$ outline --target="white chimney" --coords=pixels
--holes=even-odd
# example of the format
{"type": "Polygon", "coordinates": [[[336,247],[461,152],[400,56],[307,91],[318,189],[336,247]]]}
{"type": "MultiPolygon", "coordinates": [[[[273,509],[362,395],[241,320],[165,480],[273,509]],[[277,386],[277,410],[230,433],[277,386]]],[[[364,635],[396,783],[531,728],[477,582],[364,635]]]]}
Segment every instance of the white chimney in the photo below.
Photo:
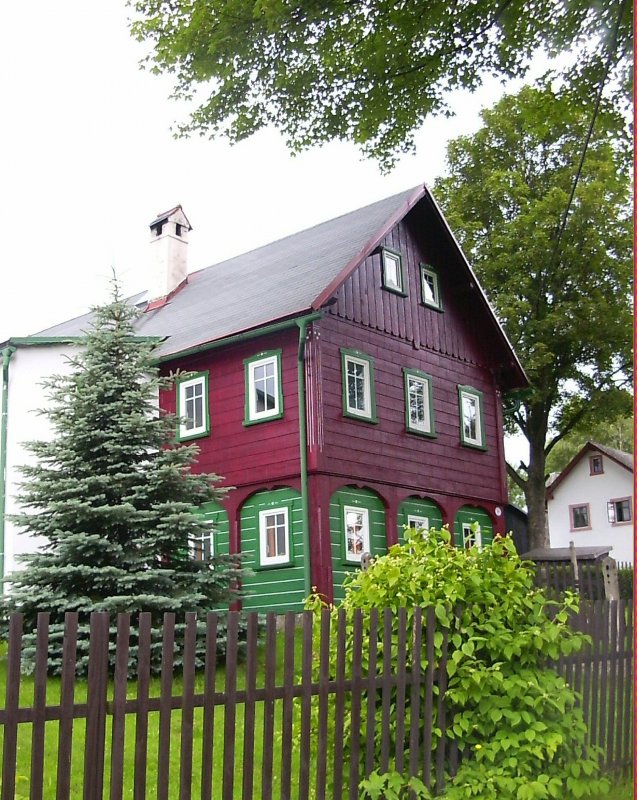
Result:
{"type": "Polygon", "coordinates": [[[180,205],[160,215],[150,224],[151,238],[151,249],[149,291],[148,295],[150,302],[165,299],[186,281],[188,268],[187,259],[188,233],[192,228],[180,205]]]}

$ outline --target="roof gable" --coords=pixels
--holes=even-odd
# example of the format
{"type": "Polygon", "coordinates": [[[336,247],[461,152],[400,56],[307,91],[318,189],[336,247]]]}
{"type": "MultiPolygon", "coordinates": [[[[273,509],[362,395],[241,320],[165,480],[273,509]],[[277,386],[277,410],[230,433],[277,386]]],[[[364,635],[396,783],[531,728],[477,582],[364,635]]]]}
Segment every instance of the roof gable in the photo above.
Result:
{"type": "Polygon", "coordinates": [[[554,493],[557,489],[576,467],[587,455],[592,454],[601,453],[631,474],[633,471],[633,455],[589,440],[580,450],[564,469],[547,487],[547,497],[552,497],[554,493]]]}

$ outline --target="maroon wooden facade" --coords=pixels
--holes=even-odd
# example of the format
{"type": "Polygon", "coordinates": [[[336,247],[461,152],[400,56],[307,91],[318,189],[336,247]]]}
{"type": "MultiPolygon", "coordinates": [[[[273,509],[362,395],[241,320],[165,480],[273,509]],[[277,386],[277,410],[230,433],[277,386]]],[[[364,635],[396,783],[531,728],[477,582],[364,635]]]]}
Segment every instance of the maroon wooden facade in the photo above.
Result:
{"type": "MultiPolygon", "coordinates": [[[[502,337],[469,277],[459,249],[430,204],[421,202],[393,226],[381,243],[345,278],[319,310],[324,315],[308,327],[304,346],[309,520],[312,584],[332,598],[332,573],[329,506],[334,491],[349,485],[376,491],[386,507],[387,545],[396,542],[399,504],[408,497],[431,498],[441,509],[443,522],[452,526],[458,509],[469,504],[484,509],[492,520],[494,533],[504,533],[503,507],[507,500],[500,391],[509,388],[502,337]],[[374,359],[377,425],[343,416],[340,348],[358,350],[374,359]],[[419,369],[432,377],[436,438],[427,438],[406,432],[403,368],[419,369]],[[486,449],[480,450],[461,444],[457,385],[468,385],[482,392],[486,449]],[[406,297],[382,288],[382,245],[402,254],[406,297]],[[421,303],[420,265],[424,261],[438,271],[443,306],[442,312],[421,303]]],[[[240,510],[244,501],[256,491],[286,486],[302,490],[300,448],[297,359],[299,351],[299,329],[295,327],[164,363],[164,374],[179,370],[209,371],[210,435],[195,441],[200,449],[199,470],[223,475],[225,485],[236,487],[224,502],[229,516],[231,549],[241,551],[240,510]],[[282,348],[284,418],[244,427],[244,359],[275,348],[282,348]]],[[[175,411],[175,391],[166,390],[160,397],[161,407],[175,411]]]]}

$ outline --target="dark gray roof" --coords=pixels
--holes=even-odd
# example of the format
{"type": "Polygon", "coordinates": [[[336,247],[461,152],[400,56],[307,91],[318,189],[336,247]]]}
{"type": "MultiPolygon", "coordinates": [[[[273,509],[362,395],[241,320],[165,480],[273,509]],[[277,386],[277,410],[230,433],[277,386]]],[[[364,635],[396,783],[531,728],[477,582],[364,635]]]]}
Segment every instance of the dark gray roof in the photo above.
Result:
{"type": "MultiPolygon", "coordinates": [[[[541,561],[570,561],[570,548],[566,547],[560,548],[536,548],[521,555],[520,558],[524,560],[541,561]]],[[[586,547],[574,547],[577,561],[595,561],[607,555],[612,550],[612,546],[590,546],[586,547]]]]}
{"type": "Polygon", "coordinates": [[[334,280],[413,193],[412,189],[302,231],[189,275],[187,284],[163,306],[144,315],[139,328],[141,334],[169,337],[155,351],[159,358],[308,310],[319,293],[334,280]]]}
{"type": "MultiPolygon", "coordinates": [[[[168,337],[154,352],[159,358],[309,310],[314,300],[345,268],[414,193],[414,188],[385,199],[191,274],[187,283],[164,305],[143,315],[137,325],[140,335],[168,337]]],[[[92,321],[88,314],[39,332],[37,336],[80,335],[92,321]]],[[[138,302],[144,295],[136,295],[131,301],[138,302]]]]}
{"type": "MultiPolygon", "coordinates": [[[[503,347],[503,359],[511,368],[515,387],[524,385],[526,377],[478,282],[427,187],[422,184],[413,188],[199,271],[189,274],[187,282],[164,303],[143,313],[137,325],[139,334],[163,339],[154,351],[158,359],[165,359],[196,347],[317,309],[326,303],[342,282],[387,234],[393,225],[401,219],[425,196],[460,254],[470,282],[479,294],[479,302],[497,330],[503,347]]],[[[85,315],[40,332],[37,336],[80,336],[91,324],[91,315],[85,315]]],[[[141,306],[144,295],[137,295],[131,301],[141,306]]]]}

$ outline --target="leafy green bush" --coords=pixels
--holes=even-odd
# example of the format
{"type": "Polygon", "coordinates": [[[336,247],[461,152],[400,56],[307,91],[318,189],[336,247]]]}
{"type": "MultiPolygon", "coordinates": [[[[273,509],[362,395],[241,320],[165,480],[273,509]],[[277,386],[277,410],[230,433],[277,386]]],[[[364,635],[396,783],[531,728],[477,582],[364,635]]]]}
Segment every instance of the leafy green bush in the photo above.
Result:
{"type": "Polygon", "coordinates": [[[634,571],[634,567],[624,567],[622,568],[618,568],[618,578],[620,598],[628,600],[633,598],[633,591],[634,571]]]}
{"type": "MultiPolygon", "coordinates": [[[[406,608],[411,623],[415,607],[434,608],[438,628],[433,635],[436,664],[441,656],[445,631],[449,642],[448,659],[447,718],[453,720],[446,736],[456,741],[462,758],[456,776],[449,779],[443,797],[453,800],[473,797],[482,800],[601,797],[607,789],[607,782],[599,776],[596,753],[584,746],[586,730],[580,709],[575,706],[575,693],[546,662],[577,651],[585,638],[568,627],[569,611],[576,608],[577,598],[567,593],[561,601],[550,601],[534,584],[533,572],[520,561],[510,539],[497,539],[490,548],[465,550],[452,547],[450,531],[406,531],[406,545],[392,547],[387,555],[375,560],[368,570],[357,573],[349,581],[342,606],[351,617],[356,609],[406,608]]],[[[398,653],[397,619],[393,619],[392,662],[398,653]]],[[[434,703],[433,750],[440,736],[434,703]]],[[[346,658],[351,662],[353,635],[349,629],[346,658]]],[[[426,668],[426,641],[420,655],[420,669],[426,668]]],[[[308,604],[315,609],[321,604],[316,597],[308,604]]],[[[395,737],[397,720],[393,719],[390,733],[395,737]]],[[[407,669],[411,669],[412,653],[407,653],[407,669]]],[[[382,710],[377,706],[377,731],[382,710]]],[[[384,644],[378,642],[379,659],[384,644]]],[[[408,734],[403,745],[408,754],[408,734]]],[[[423,630],[424,639],[433,633],[423,630]]]]}

